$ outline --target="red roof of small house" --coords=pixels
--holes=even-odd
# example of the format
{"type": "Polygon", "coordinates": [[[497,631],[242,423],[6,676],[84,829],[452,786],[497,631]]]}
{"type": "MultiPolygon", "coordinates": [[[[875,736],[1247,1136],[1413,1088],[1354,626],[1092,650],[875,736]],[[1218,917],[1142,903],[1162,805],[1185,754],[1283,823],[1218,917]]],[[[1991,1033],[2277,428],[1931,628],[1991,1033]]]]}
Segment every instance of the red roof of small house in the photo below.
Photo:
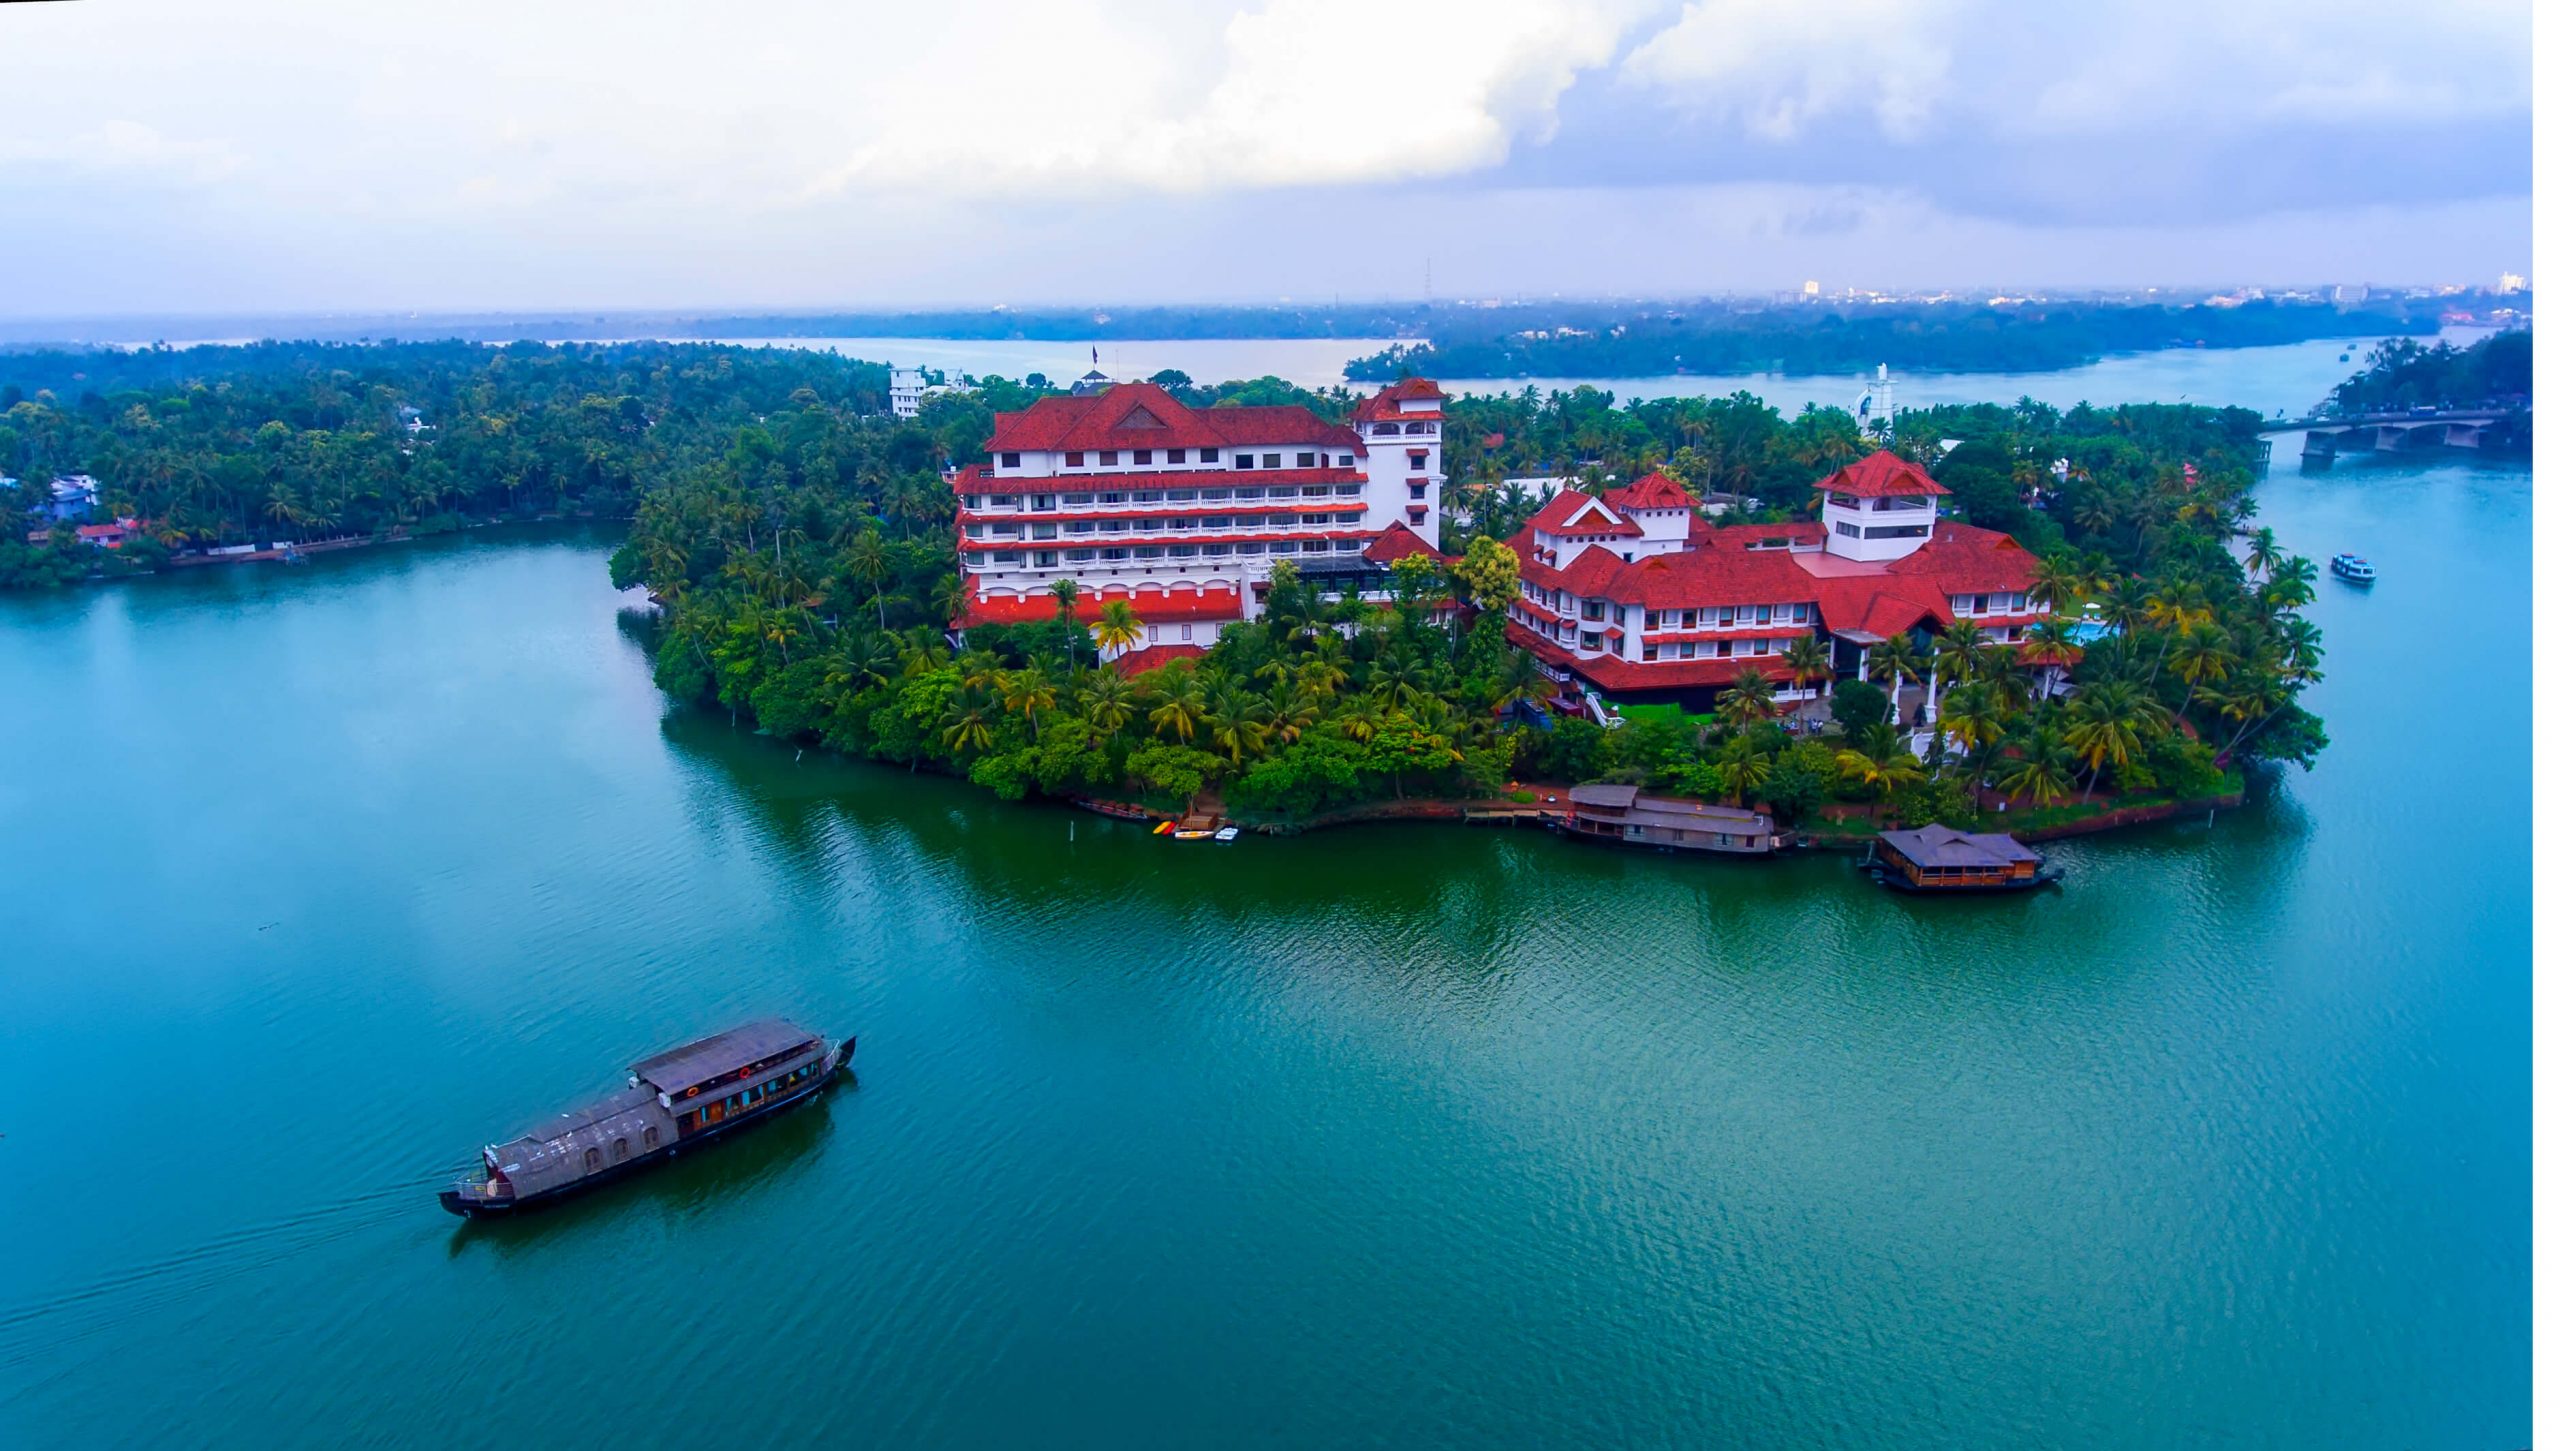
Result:
{"type": "Polygon", "coordinates": [[[111,540],[120,539],[129,532],[131,526],[123,523],[76,526],[75,532],[78,538],[85,541],[111,540]]]}
{"type": "Polygon", "coordinates": [[[1840,470],[1816,486],[1818,490],[1845,494],[1859,498],[1901,497],[1946,495],[1949,491],[1933,479],[1917,465],[1889,452],[1878,451],[1840,470]]]}
{"type": "Polygon", "coordinates": [[[1180,643],[1148,646],[1123,653],[1108,663],[1123,676],[1133,676],[1180,659],[1200,658],[1207,653],[1204,646],[1180,643]]]}
{"type": "Polygon", "coordinates": [[[1603,500],[1613,508],[1623,512],[1636,509],[1692,509],[1699,502],[1680,482],[1659,471],[1647,473],[1633,484],[1604,493],[1603,500]]]}
{"type": "Polygon", "coordinates": [[[1408,377],[1387,385],[1355,406],[1352,417],[1357,422],[1382,419],[1436,418],[1440,414],[1437,408],[1406,410],[1400,406],[1409,401],[1437,401],[1447,397],[1436,383],[1426,378],[1408,377]]]}
{"type": "Polygon", "coordinates": [[[1779,656],[1765,656],[1638,662],[1611,655],[1581,657],[1512,621],[1505,626],[1505,639],[1547,663],[1570,670],[1609,693],[1725,686],[1733,683],[1744,671],[1755,670],[1782,687],[1793,681],[1779,656]]]}
{"type": "Polygon", "coordinates": [[[1298,405],[1186,407],[1154,383],[1123,383],[1089,396],[1045,396],[1023,411],[996,414],[989,452],[1074,451],[1164,447],[1173,448],[1301,444],[1359,448],[1359,437],[1347,427],[1326,422],[1298,405]]]}
{"type": "Polygon", "coordinates": [[[1438,562],[1448,558],[1433,547],[1416,532],[1401,521],[1390,524],[1363,552],[1364,557],[1373,563],[1391,565],[1405,557],[1419,554],[1438,562]]]}
{"type": "Polygon", "coordinates": [[[1528,521],[1525,531],[1569,538],[1592,537],[1640,537],[1641,530],[1602,501],[1575,490],[1561,490],[1528,521]]]}

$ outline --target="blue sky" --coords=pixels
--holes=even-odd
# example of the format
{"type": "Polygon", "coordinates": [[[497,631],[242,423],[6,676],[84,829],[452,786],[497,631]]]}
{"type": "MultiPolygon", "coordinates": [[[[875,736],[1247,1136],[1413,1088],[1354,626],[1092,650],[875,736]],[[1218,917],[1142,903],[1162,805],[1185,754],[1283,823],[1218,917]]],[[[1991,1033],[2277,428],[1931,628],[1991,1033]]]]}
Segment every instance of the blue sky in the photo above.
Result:
{"type": "Polygon", "coordinates": [[[154,312],[805,306],[1418,296],[1460,296],[1750,291],[1791,286],[2058,286],[2309,281],[2478,281],[2529,269],[2530,6],[2520,0],[2434,0],[2424,8],[2346,0],[2073,0],[1264,0],[1243,4],[1057,0],[651,5],[564,0],[341,6],[290,0],[88,0],[0,9],[0,52],[15,57],[12,128],[0,141],[0,309],[22,317],[154,312]]]}

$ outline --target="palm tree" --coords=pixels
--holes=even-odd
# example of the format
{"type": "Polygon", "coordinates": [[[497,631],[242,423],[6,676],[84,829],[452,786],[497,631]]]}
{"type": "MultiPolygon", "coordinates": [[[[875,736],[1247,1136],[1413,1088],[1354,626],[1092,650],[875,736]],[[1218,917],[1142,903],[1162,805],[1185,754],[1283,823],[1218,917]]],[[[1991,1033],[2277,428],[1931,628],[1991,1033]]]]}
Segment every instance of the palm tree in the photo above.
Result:
{"type": "Polygon", "coordinates": [[[1170,736],[1187,745],[1193,740],[1205,712],[1203,692],[1197,676],[1189,670],[1176,667],[1158,672],[1153,698],[1157,702],[1147,718],[1160,738],[1170,736]]]}
{"type": "Polygon", "coordinates": [[[2000,790],[2013,798],[2022,796],[2043,807],[2067,795],[2077,775],[2078,761],[2059,730],[2048,725],[2038,727],[2021,743],[2017,752],[2003,764],[1995,780],[2000,790]]]}
{"type": "Polygon", "coordinates": [[[1496,715],[1522,704],[1540,707],[1557,692],[1558,687],[1527,651],[1515,649],[1511,651],[1496,679],[1492,705],[1496,715]]]}
{"type": "Polygon", "coordinates": [[[1271,710],[1266,703],[1239,684],[1230,681],[1222,684],[1202,718],[1211,742],[1225,749],[1232,764],[1240,765],[1247,754],[1260,754],[1268,732],[1266,722],[1271,710]]]}
{"type": "Polygon", "coordinates": [[[1327,630],[1316,636],[1297,669],[1297,682],[1325,697],[1334,695],[1348,679],[1348,647],[1339,634],[1327,630]]]}
{"type": "Polygon", "coordinates": [[[2142,615],[2145,623],[2154,630],[2183,634],[2213,618],[2212,605],[2201,584],[2190,578],[2163,581],[2142,603],[2142,615]]]}
{"type": "Polygon", "coordinates": [[[1385,692],[1400,702],[1409,703],[1420,700],[1428,694],[1429,668],[1419,659],[1400,650],[1383,655],[1372,665],[1369,680],[1371,689],[1385,692]]]}
{"type": "Polygon", "coordinates": [[[994,738],[992,728],[982,708],[962,700],[954,700],[944,717],[943,744],[957,757],[985,751],[991,747],[994,738]]]}
{"type": "Polygon", "coordinates": [[[2138,687],[2126,682],[2105,682],[2078,693],[2068,707],[2063,735],[2067,744],[2087,766],[2084,801],[2094,794],[2094,785],[2102,766],[2120,769],[2142,750],[2145,740],[2165,716],[2163,709],[2138,687]]]}
{"type": "Polygon", "coordinates": [[[2037,699],[2049,698],[2064,671],[2082,659],[2082,652],[2070,637],[2068,626],[2058,619],[2046,618],[2031,624],[2016,654],[2020,662],[2038,671],[2037,699]]]}
{"type": "Polygon", "coordinates": [[[1935,720],[1938,712],[1937,702],[1942,685],[1972,680],[1979,672],[1985,659],[1986,643],[1979,627],[1968,619],[1958,619],[1950,624],[1935,643],[1923,712],[1923,720],[1935,720]]]}
{"type": "Polygon", "coordinates": [[[1274,705],[1269,723],[1270,734],[1285,744],[1294,744],[1323,717],[1322,700],[1304,685],[1295,685],[1274,705]]]}
{"type": "Polygon", "coordinates": [[[1718,756],[1719,764],[1735,805],[1741,805],[1766,784],[1774,770],[1775,762],[1771,753],[1757,746],[1746,732],[1735,737],[1718,756]]]}
{"type": "Polygon", "coordinates": [[[973,648],[960,655],[956,660],[963,688],[973,693],[984,692],[996,686],[1004,672],[1002,658],[990,649],[973,648]]]}
{"type": "Polygon", "coordinates": [[[1845,749],[1837,753],[1836,761],[1843,778],[1876,790],[1887,805],[1891,805],[1901,791],[1926,779],[1926,772],[1921,761],[1898,743],[1878,755],[1854,749],[1845,749]]]}
{"type": "Polygon", "coordinates": [[[1827,646],[1811,633],[1793,638],[1784,652],[1783,662],[1798,691],[1804,691],[1808,682],[1828,678],[1832,673],[1827,646]]]}
{"type": "Polygon", "coordinates": [[[2260,599],[2277,609],[2295,609],[2307,604],[2316,596],[2317,570],[2309,559],[2301,556],[2288,556],[2272,566],[2260,591],[2260,599]]]}
{"type": "Polygon", "coordinates": [[[1116,738],[1134,716],[1138,698],[1135,687],[1114,669],[1097,668],[1087,672],[1077,691],[1078,708],[1085,719],[1108,738],[1116,738]]]}
{"type": "Polygon", "coordinates": [[[1056,688],[1047,671],[1036,663],[1021,670],[1001,674],[998,678],[998,690],[1007,712],[1018,712],[1023,715],[1035,742],[1039,739],[1039,713],[1056,708],[1056,688]]]}
{"type": "Polygon", "coordinates": [[[1145,627],[1129,601],[1124,599],[1110,599],[1102,604],[1099,617],[1091,628],[1093,639],[1104,658],[1110,658],[1135,648],[1144,638],[1145,627]]]}
{"type": "MultiPolygon", "coordinates": [[[[1070,627],[1074,625],[1076,608],[1083,592],[1081,584],[1072,577],[1062,577],[1051,584],[1049,592],[1056,602],[1058,623],[1070,627]]],[[[1068,662],[1071,667],[1075,663],[1074,640],[1079,632],[1071,628],[1068,637],[1068,662]]]]}
{"type": "Polygon", "coordinates": [[[2227,678],[2236,659],[2230,633],[2217,624],[2207,621],[2185,634],[2174,637],[2169,641],[2165,661],[2171,672],[2187,684],[2187,695],[2179,710],[2182,717],[2192,705],[2201,682],[2219,684],[2227,678]]]}
{"type": "Polygon", "coordinates": [[[2087,589],[2077,552],[2064,545],[2038,561],[2033,573],[2027,595],[2029,603],[2049,610],[2060,611],[2087,589]]]}
{"type": "Polygon", "coordinates": [[[886,630],[885,601],[885,584],[892,573],[883,540],[876,528],[865,527],[853,537],[847,548],[844,566],[847,575],[856,582],[867,587],[875,604],[881,628],[886,630]]]}
{"type": "Polygon", "coordinates": [[[1363,694],[1345,705],[1334,717],[1335,724],[1348,739],[1364,743],[1372,740],[1384,722],[1386,712],[1375,694],[1363,694]]]}
{"type": "Polygon", "coordinates": [[[1903,682],[1917,679],[1922,672],[1922,656],[1906,633],[1896,633],[1866,648],[1866,667],[1871,677],[1881,675],[1889,706],[1889,718],[1898,724],[1902,718],[1899,705],[1899,690],[1903,682]]]}
{"type": "Polygon", "coordinates": [[[1970,757],[1978,758],[2006,734],[1996,687],[1988,681],[1975,681],[1956,687],[1946,698],[1940,724],[1948,738],[1957,741],[1970,757]]]}
{"type": "Polygon", "coordinates": [[[1745,667],[1716,702],[1717,713],[1732,722],[1745,725],[1771,719],[1777,714],[1774,684],[1757,667],[1745,667]]]}
{"type": "Polygon", "coordinates": [[[2262,527],[2249,534],[2249,547],[2243,565],[2249,574],[2263,579],[2268,577],[2283,557],[2275,532],[2271,527],[2262,527]]]}

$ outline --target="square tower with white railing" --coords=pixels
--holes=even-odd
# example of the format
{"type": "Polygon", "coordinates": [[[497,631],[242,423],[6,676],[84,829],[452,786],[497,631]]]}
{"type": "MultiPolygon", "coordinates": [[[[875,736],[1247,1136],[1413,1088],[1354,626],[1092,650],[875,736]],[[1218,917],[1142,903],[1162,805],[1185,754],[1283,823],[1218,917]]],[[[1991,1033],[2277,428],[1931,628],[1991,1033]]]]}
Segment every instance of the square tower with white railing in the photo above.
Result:
{"type": "Polygon", "coordinates": [[[1439,538],[1443,484],[1442,453],[1445,393],[1429,379],[1405,377],[1356,405],[1351,424],[1366,446],[1363,467],[1369,481],[1367,527],[1381,530],[1399,522],[1435,546],[1439,538]]]}
{"type": "Polygon", "coordinates": [[[1881,563],[1905,558],[1929,544],[1937,524],[1937,500],[1949,492],[1914,464],[1888,452],[1877,452],[1837,472],[1820,485],[1825,552],[1849,560],[1881,563]]]}

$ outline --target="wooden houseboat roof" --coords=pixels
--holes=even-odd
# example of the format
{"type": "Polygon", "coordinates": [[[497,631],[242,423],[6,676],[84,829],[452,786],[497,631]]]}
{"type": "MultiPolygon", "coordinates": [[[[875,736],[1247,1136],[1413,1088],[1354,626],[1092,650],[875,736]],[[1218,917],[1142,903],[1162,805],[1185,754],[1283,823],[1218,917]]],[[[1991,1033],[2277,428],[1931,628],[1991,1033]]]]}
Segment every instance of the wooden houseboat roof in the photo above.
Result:
{"type": "Polygon", "coordinates": [[[559,1115],[516,1138],[493,1146],[497,1165],[509,1175],[529,1183],[541,1183],[541,1175],[556,1165],[572,1165],[583,1148],[605,1146],[617,1136],[637,1140],[644,1128],[670,1122],[656,1102],[656,1091],[646,1087],[631,1087],[559,1115]]]}
{"type": "Polygon", "coordinates": [[[1688,798],[1647,793],[1632,785],[1596,783],[1573,787],[1567,799],[1578,807],[1590,807],[1624,814],[1622,819],[1633,824],[1689,827],[1732,832],[1765,833],[1775,829],[1770,817],[1754,812],[1688,798]]]}
{"type": "Polygon", "coordinates": [[[1937,822],[1916,829],[1879,832],[1879,839],[1920,868],[1994,869],[2022,863],[2040,863],[2043,857],[2006,834],[1966,833],[1937,822]]]}
{"type": "Polygon", "coordinates": [[[808,1043],[815,1035],[781,1018],[753,1022],[643,1060],[632,1067],[632,1073],[655,1089],[673,1094],[808,1043]]]}

